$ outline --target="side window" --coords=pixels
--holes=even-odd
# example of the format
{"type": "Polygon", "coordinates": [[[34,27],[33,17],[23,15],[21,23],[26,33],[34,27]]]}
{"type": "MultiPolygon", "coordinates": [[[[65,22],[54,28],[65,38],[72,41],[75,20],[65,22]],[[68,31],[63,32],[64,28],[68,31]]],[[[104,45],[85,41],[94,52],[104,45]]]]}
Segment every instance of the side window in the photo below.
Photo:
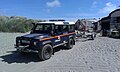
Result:
{"type": "Polygon", "coordinates": [[[37,25],[35,29],[35,30],[39,30],[42,31],[43,29],[43,25],[37,25]]]}
{"type": "Polygon", "coordinates": [[[69,28],[69,32],[73,32],[75,29],[74,25],[67,26],[69,27],[68,30],[69,28]]]}
{"type": "Polygon", "coordinates": [[[67,31],[67,26],[65,26],[67,25],[63,26],[63,31],[67,31]]]}
{"type": "Polygon", "coordinates": [[[62,26],[58,25],[56,25],[55,28],[55,34],[62,34],[62,26]]]}
{"type": "Polygon", "coordinates": [[[69,26],[65,25],[63,27],[63,33],[68,33],[68,28],[67,27],[69,26]]]}
{"type": "Polygon", "coordinates": [[[51,26],[49,25],[44,25],[44,31],[50,31],[51,30],[51,26]]]}

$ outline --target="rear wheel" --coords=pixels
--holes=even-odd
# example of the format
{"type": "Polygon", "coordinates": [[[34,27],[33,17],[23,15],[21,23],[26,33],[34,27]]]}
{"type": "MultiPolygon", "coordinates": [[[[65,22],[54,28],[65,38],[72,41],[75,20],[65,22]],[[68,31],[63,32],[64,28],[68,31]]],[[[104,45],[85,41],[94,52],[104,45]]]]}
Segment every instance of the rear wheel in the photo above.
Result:
{"type": "Polygon", "coordinates": [[[40,59],[44,61],[45,60],[47,60],[52,56],[53,50],[52,46],[50,44],[46,44],[44,47],[39,50],[38,54],[40,59]]]}
{"type": "Polygon", "coordinates": [[[92,34],[91,36],[91,40],[94,40],[94,36],[92,34]]]}
{"type": "Polygon", "coordinates": [[[70,38],[67,44],[66,48],[68,49],[72,49],[74,44],[74,40],[71,38],[70,38]]]}

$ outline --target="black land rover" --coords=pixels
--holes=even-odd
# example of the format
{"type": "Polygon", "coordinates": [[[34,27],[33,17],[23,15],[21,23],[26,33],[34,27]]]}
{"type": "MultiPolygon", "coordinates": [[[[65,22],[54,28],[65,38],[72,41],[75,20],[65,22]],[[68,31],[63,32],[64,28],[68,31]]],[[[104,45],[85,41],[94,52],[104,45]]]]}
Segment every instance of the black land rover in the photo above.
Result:
{"type": "Polygon", "coordinates": [[[46,60],[50,58],[54,52],[53,53],[53,48],[55,48],[59,46],[66,46],[64,47],[70,49],[74,46],[72,45],[75,45],[75,29],[74,25],[75,26],[74,22],[58,21],[50,21],[46,22],[43,22],[33,23],[33,27],[30,33],[31,34],[28,34],[21,36],[16,37],[16,42],[15,47],[17,50],[18,51],[21,53],[36,52],[38,53],[40,59],[42,60],[46,60]]]}

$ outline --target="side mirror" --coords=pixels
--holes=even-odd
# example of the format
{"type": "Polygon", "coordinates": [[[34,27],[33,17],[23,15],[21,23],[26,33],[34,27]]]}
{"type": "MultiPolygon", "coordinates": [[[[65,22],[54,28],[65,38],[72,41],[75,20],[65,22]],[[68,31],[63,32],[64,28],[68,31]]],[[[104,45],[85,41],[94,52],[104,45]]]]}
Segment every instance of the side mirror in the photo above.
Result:
{"type": "Polygon", "coordinates": [[[35,27],[36,23],[32,23],[32,28],[31,30],[32,32],[35,27]]]}
{"type": "Polygon", "coordinates": [[[33,32],[33,30],[31,30],[30,34],[34,33],[33,32]]]}
{"type": "Polygon", "coordinates": [[[34,27],[36,23],[32,23],[32,24],[34,27]]]}

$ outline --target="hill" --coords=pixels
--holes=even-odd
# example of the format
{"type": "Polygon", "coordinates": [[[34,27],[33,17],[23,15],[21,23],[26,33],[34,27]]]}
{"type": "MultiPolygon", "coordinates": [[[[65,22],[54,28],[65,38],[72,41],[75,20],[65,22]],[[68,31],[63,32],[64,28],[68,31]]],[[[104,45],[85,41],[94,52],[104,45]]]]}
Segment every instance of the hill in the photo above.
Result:
{"type": "Polygon", "coordinates": [[[39,22],[43,20],[40,20],[28,19],[24,17],[14,16],[9,17],[5,16],[0,16],[0,32],[17,32],[24,33],[30,31],[32,27],[31,23],[34,22],[39,22]]]}

